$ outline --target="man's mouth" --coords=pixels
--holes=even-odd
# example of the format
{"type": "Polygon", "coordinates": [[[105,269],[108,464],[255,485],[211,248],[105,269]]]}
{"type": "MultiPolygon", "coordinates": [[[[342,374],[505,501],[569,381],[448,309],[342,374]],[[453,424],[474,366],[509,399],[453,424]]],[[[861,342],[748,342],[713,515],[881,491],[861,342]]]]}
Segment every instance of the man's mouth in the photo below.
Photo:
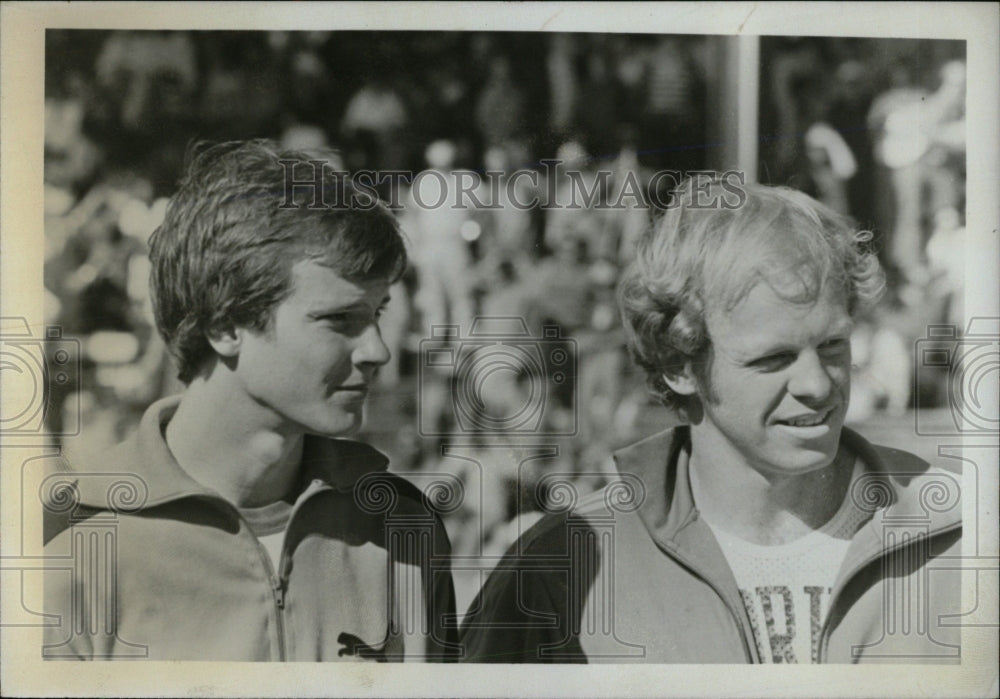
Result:
{"type": "Polygon", "coordinates": [[[338,387],[337,391],[342,392],[350,392],[367,393],[369,388],[367,384],[351,384],[349,385],[342,385],[338,387]]]}
{"type": "Polygon", "coordinates": [[[791,418],[777,421],[779,424],[796,427],[807,427],[816,426],[824,423],[833,412],[833,407],[821,412],[798,416],[791,418]]]}

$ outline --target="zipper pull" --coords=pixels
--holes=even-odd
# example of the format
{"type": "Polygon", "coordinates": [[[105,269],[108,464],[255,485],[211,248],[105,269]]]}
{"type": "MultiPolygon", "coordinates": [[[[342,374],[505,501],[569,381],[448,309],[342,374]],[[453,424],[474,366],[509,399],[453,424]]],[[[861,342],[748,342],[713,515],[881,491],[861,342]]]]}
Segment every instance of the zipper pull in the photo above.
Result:
{"type": "Polygon", "coordinates": [[[284,583],[280,579],[276,579],[273,584],[273,589],[276,606],[280,609],[284,609],[285,599],[284,583]]]}

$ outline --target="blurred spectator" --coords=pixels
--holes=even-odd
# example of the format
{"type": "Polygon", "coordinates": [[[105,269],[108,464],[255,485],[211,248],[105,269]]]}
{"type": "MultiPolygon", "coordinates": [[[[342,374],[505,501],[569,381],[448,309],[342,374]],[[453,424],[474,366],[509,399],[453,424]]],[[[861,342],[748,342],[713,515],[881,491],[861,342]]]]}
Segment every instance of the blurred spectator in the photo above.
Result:
{"type": "MultiPolygon", "coordinates": [[[[553,133],[565,135],[573,125],[576,111],[577,93],[577,79],[574,63],[574,40],[572,35],[558,33],[551,35],[546,62],[550,98],[549,113],[549,128],[553,133]]],[[[581,102],[585,105],[584,114],[588,108],[586,96],[581,95],[581,102]]]]}
{"type": "Polygon", "coordinates": [[[533,253],[533,242],[532,214],[527,205],[538,195],[532,183],[525,177],[509,178],[513,169],[507,150],[494,146],[487,150],[484,157],[486,169],[478,197],[492,207],[482,212],[483,230],[480,245],[481,267],[492,268],[508,261],[521,269],[533,253]]]}
{"type": "Polygon", "coordinates": [[[323,57],[323,50],[329,38],[329,32],[270,32],[268,36],[268,43],[275,54],[274,62],[287,78],[285,85],[285,98],[281,107],[281,143],[286,149],[323,151],[329,148],[328,137],[330,128],[336,134],[336,125],[330,121],[334,112],[335,96],[343,90],[342,80],[327,67],[323,57]]]}
{"type": "MultiPolygon", "coordinates": [[[[249,138],[259,136],[262,131],[272,133],[277,130],[285,96],[283,89],[289,77],[294,79],[295,73],[290,76],[282,72],[272,53],[268,49],[266,36],[259,33],[241,33],[217,32],[214,40],[204,46],[208,61],[201,93],[200,118],[209,135],[220,139],[249,138]]],[[[297,69],[315,72],[318,66],[301,66],[297,69]]]]}
{"type": "Polygon", "coordinates": [[[406,165],[407,155],[403,144],[404,132],[409,123],[406,106],[399,92],[389,83],[389,78],[376,72],[364,86],[353,95],[348,103],[341,124],[341,134],[350,141],[356,141],[363,153],[363,162],[350,163],[353,169],[376,166],[382,169],[403,169],[406,165]]]}
{"type": "Polygon", "coordinates": [[[645,97],[646,51],[646,37],[637,38],[618,35],[613,35],[610,40],[610,47],[614,63],[614,77],[622,92],[623,101],[621,106],[620,113],[626,115],[640,115],[644,107],[645,97]]]}
{"type": "Polygon", "coordinates": [[[578,141],[569,141],[560,146],[556,155],[556,166],[548,173],[551,179],[546,185],[546,191],[554,196],[542,203],[545,214],[544,243],[548,248],[555,251],[576,249],[582,245],[584,259],[594,254],[600,247],[602,230],[599,218],[594,211],[595,205],[601,202],[607,193],[600,190],[606,180],[599,180],[589,156],[578,141]]]}
{"type": "Polygon", "coordinates": [[[618,134],[622,143],[620,152],[612,164],[612,176],[608,198],[609,207],[604,211],[604,231],[601,238],[606,242],[595,257],[615,262],[622,268],[633,259],[636,243],[650,222],[650,208],[645,195],[649,180],[649,171],[641,167],[631,128],[623,127],[618,134]]]}
{"type": "Polygon", "coordinates": [[[824,71],[819,47],[814,42],[800,38],[783,38],[779,46],[769,60],[771,104],[776,116],[776,131],[772,136],[775,140],[773,147],[765,149],[765,156],[770,180],[776,183],[788,184],[796,172],[801,134],[805,132],[802,113],[803,107],[796,98],[796,85],[807,84],[817,79],[824,71]],[[766,157],[773,153],[773,157],[766,157]]]}
{"type": "Polygon", "coordinates": [[[912,343],[905,330],[892,323],[888,304],[884,303],[867,317],[859,319],[851,336],[852,363],[851,386],[851,399],[845,421],[852,424],[862,424],[880,410],[884,410],[895,416],[902,415],[910,405],[913,372],[912,343]]]}
{"type": "Polygon", "coordinates": [[[148,271],[146,240],[165,214],[166,200],[152,201],[152,184],[125,170],[91,189],[85,197],[61,217],[62,227],[73,229],[62,250],[48,259],[45,266],[45,285],[59,302],[56,320],[66,334],[81,340],[83,373],[77,386],[54,386],[51,396],[50,428],[59,432],[63,405],[77,405],[68,399],[70,390],[79,390],[85,420],[95,426],[63,444],[69,453],[95,453],[123,438],[147,405],[162,394],[166,361],[165,349],[154,333],[147,289],[148,271]]]}
{"type": "Polygon", "coordinates": [[[931,290],[932,296],[942,299],[946,307],[942,320],[957,327],[962,327],[965,323],[962,303],[966,262],[965,228],[961,223],[961,216],[955,207],[945,207],[935,212],[933,231],[926,247],[929,270],[932,279],[931,290]]]}
{"type": "Polygon", "coordinates": [[[803,188],[824,204],[845,215],[851,214],[847,183],[857,173],[857,162],[850,148],[842,136],[829,122],[830,100],[827,80],[809,81],[802,93],[804,123],[806,127],[803,139],[806,164],[810,186],[803,188]]]}
{"type": "Polygon", "coordinates": [[[47,187],[61,191],[71,198],[75,196],[79,188],[92,178],[103,158],[103,154],[97,145],[84,131],[84,119],[86,115],[85,93],[87,89],[78,77],[70,79],[70,91],[67,95],[48,97],[45,102],[44,167],[44,179],[47,187]]]}
{"type": "Polygon", "coordinates": [[[472,260],[467,242],[463,237],[463,226],[471,222],[471,214],[464,202],[459,201],[454,171],[456,152],[455,144],[445,139],[429,144],[424,155],[429,168],[415,177],[407,208],[413,228],[408,232],[412,242],[412,262],[417,271],[419,291],[414,301],[422,313],[422,328],[428,331],[435,326],[449,323],[458,324],[464,329],[469,328],[474,314],[469,273],[472,260]]]}
{"type": "Polygon", "coordinates": [[[114,32],[109,35],[95,63],[96,89],[88,106],[88,131],[105,151],[107,159],[120,167],[130,167],[150,181],[158,194],[169,192],[181,167],[184,149],[196,129],[200,117],[197,102],[202,81],[198,66],[195,41],[189,32],[138,31],[134,32],[114,32]]]}
{"type": "Polygon", "coordinates": [[[894,199],[894,222],[889,248],[890,259],[910,282],[925,283],[929,277],[923,253],[924,238],[923,221],[925,215],[957,204],[958,185],[954,171],[944,165],[949,150],[964,151],[964,138],[954,124],[961,124],[964,111],[965,77],[964,65],[955,61],[942,68],[940,88],[932,93],[913,84],[915,80],[905,64],[897,65],[892,74],[892,88],[876,99],[869,114],[869,125],[878,135],[875,146],[876,158],[889,171],[894,199]]]}
{"type": "Polygon", "coordinates": [[[849,205],[847,213],[869,226],[875,221],[876,169],[871,143],[871,134],[865,127],[868,109],[878,89],[877,83],[879,75],[862,56],[859,45],[852,44],[844,48],[845,54],[833,71],[829,97],[828,122],[847,144],[857,164],[857,172],[846,182],[849,205]]]}
{"type": "Polygon", "coordinates": [[[189,114],[191,101],[199,84],[194,43],[188,33],[168,32],[117,32],[110,35],[97,60],[96,75],[99,86],[120,95],[118,103],[120,124],[130,131],[145,132],[157,126],[159,120],[175,119],[189,114]]]}
{"type": "Polygon", "coordinates": [[[616,146],[616,125],[623,116],[630,117],[619,112],[622,96],[617,83],[613,78],[606,56],[601,52],[593,51],[586,56],[586,76],[580,92],[580,102],[582,106],[578,119],[586,148],[591,152],[597,154],[599,160],[610,158],[616,146]]]}
{"type": "Polygon", "coordinates": [[[432,64],[428,69],[427,80],[430,94],[429,99],[435,116],[427,119],[428,136],[433,139],[446,138],[466,139],[473,135],[473,130],[467,116],[471,109],[471,86],[464,78],[461,72],[461,66],[451,61],[443,61],[432,64]]]}
{"type": "Polygon", "coordinates": [[[578,237],[564,236],[558,239],[553,255],[542,260],[533,272],[535,302],[532,311],[538,328],[544,324],[555,324],[560,328],[564,337],[573,336],[575,332],[589,327],[594,299],[594,290],[588,275],[589,271],[585,244],[578,237]]]}
{"type": "Polygon", "coordinates": [[[692,59],[683,51],[680,37],[665,36],[659,38],[649,58],[646,101],[641,119],[641,144],[649,165],[657,169],[670,168],[687,172],[698,167],[703,158],[704,128],[698,118],[699,106],[699,77],[692,59]]]}
{"type": "Polygon", "coordinates": [[[505,146],[508,142],[522,138],[524,134],[525,111],[525,97],[520,87],[513,81],[509,59],[503,55],[495,55],[489,63],[489,74],[476,103],[476,122],[484,141],[484,146],[505,146]]]}

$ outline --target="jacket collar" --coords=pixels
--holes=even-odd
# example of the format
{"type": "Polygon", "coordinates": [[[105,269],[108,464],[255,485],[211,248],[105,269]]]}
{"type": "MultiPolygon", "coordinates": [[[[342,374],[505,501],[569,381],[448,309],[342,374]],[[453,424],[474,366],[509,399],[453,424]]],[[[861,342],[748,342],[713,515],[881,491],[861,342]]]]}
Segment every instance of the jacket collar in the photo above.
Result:
{"type": "MultiPolygon", "coordinates": [[[[181,397],[175,396],[159,400],[147,409],[135,434],[106,454],[102,461],[75,465],[71,470],[81,476],[75,481],[80,505],[101,509],[116,507],[112,491],[119,484],[135,493],[126,498],[128,506],[116,509],[136,510],[154,506],[176,499],[195,496],[221,497],[215,492],[203,486],[187,474],[176,461],[165,442],[164,429],[177,408],[181,397]]],[[[317,480],[338,490],[349,491],[358,479],[369,473],[388,470],[388,457],[372,447],[357,441],[316,437],[307,435],[304,443],[302,461],[302,486],[317,480]]]]}
{"type": "MultiPolygon", "coordinates": [[[[724,589],[736,592],[735,580],[717,541],[709,528],[699,522],[691,491],[689,475],[690,435],[687,425],[680,425],[652,436],[613,455],[619,471],[637,476],[645,487],[645,498],[639,508],[638,514],[654,540],[687,566],[696,570],[709,579],[727,582],[724,589]]],[[[738,609],[738,599],[733,597],[727,601],[738,609]]]]}
{"type": "MultiPolygon", "coordinates": [[[[865,528],[871,540],[865,551],[882,543],[878,525],[918,519],[926,524],[930,533],[959,526],[961,507],[955,503],[948,507],[942,492],[949,491],[958,496],[958,477],[933,467],[914,455],[904,451],[872,445],[865,438],[848,428],[843,428],[841,442],[855,453],[864,464],[864,475],[852,485],[851,494],[860,505],[872,507],[874,527],[865,528]]],[[[689,527],[698,517],[691,492],[688,465],[690,450],[690,430],[684,424],[656,434],[614,454],[618,472],[638,476],[646,489],[645,498],[637,513],[655,540],[678,554],[689,548],[718,547],[706,527],[689,527]]]]}

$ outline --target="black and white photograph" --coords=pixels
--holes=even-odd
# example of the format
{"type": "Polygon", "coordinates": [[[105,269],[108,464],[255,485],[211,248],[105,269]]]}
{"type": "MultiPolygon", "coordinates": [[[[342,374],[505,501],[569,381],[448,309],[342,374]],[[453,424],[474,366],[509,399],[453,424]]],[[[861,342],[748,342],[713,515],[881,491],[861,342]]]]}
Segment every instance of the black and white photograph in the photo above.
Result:
{"type": "Polygon", "coordinates": [[[998,690],[997,530],[1000,375],[998,7],[972,4],[690,3],[345,3],[63,4],[3,2],[0,321],[3,687],[12,695],[363,696],[994,696],[998,690]]]}

